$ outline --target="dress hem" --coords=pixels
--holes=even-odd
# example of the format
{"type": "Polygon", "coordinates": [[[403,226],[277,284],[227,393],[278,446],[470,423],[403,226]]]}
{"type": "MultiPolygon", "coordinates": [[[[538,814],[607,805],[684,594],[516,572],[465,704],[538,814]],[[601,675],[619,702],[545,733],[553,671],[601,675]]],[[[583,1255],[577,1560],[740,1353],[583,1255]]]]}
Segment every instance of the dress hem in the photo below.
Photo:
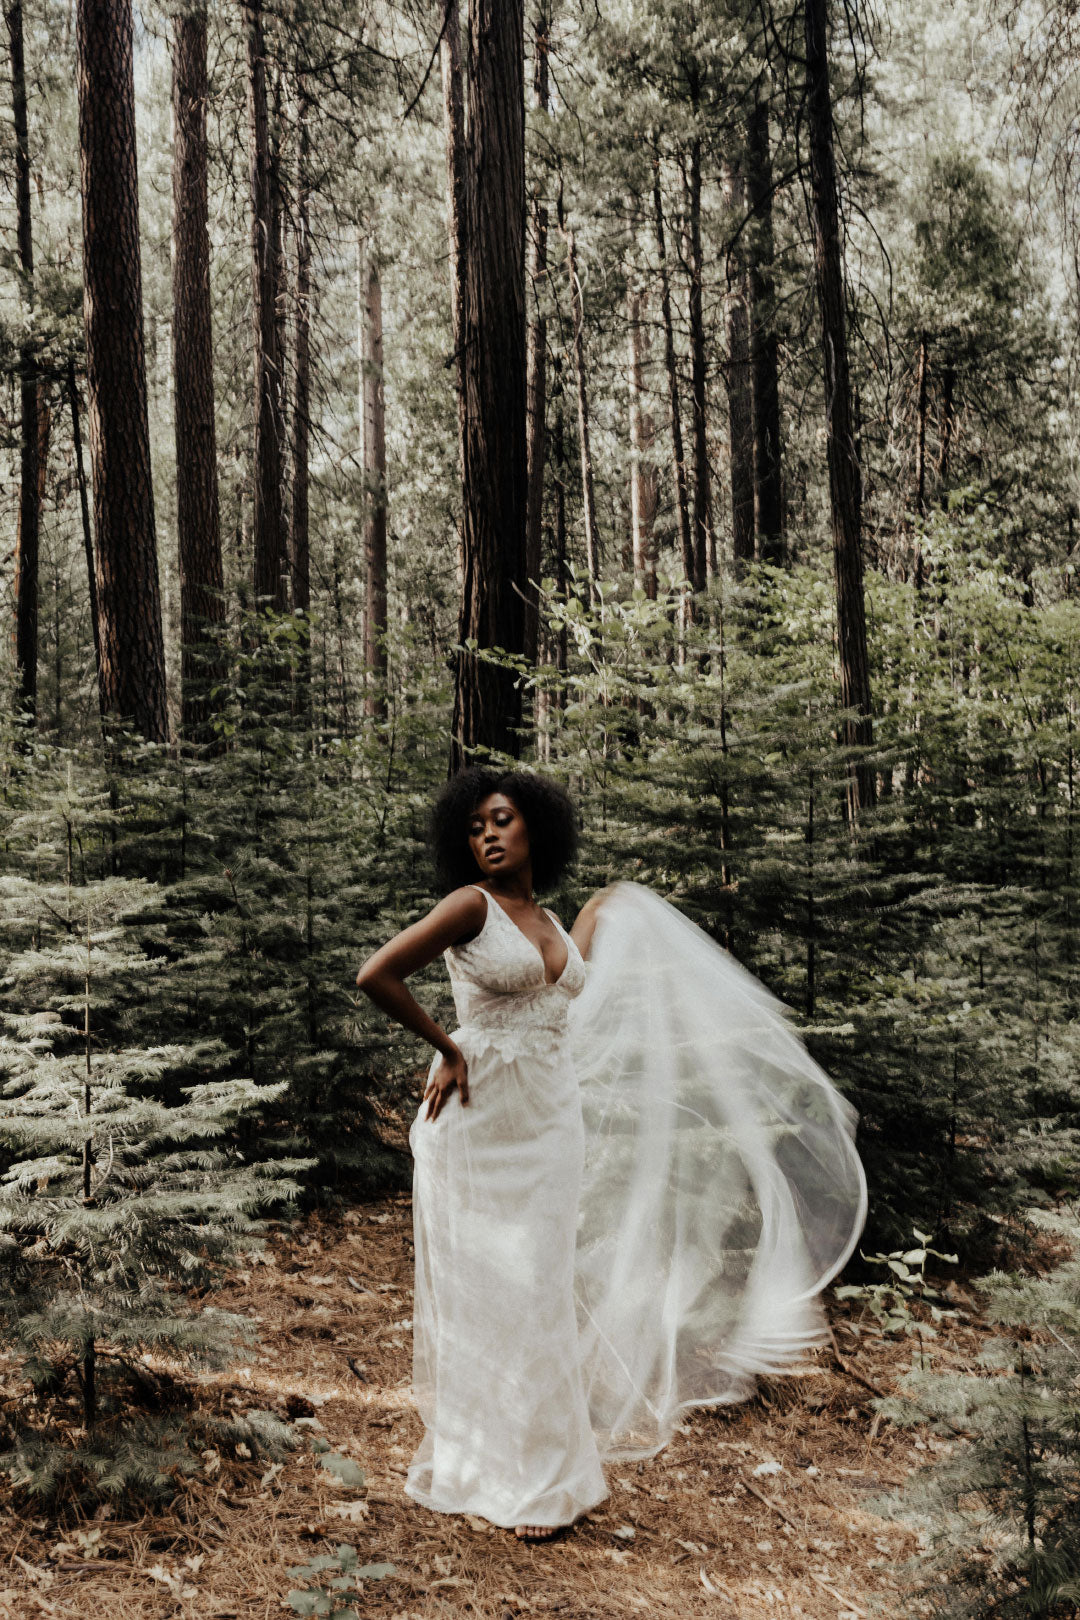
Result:
{"type": "Polygon", "coordinates": [[[437,1513],[457,1516],[473,1514],[500,1528],[512,1530],[519,1525],[526,1524],[555,1529],[569,1527],[594,1508],[610,1498],[610,1490],[579,1508],[571,1520],[550,1521],[542,1515],[523,1513],[509,1519],[494,1516],[480,1507],[469,1505],[444,1505],[425,1493],[406,1483],[403,1488],[404,1494],[417,1504],[437,1513]]]}

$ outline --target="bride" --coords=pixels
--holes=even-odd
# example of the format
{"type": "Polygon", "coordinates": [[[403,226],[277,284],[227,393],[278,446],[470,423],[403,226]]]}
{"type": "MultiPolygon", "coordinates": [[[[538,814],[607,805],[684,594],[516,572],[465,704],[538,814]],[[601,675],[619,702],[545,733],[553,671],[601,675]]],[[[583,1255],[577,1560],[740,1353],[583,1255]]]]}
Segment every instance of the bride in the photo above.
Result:
{"type": "Polygon", "coordinates": [[[477,1514],[530,1540],[546,1540],[607,1496],[602,1462],[654,1455],[669,1439],[683,1407],[745,1399],[758,1372],[780,1370],[826,1335],[817,1295],[849,1257],[866,1216],[865,1180],[853,1144],[853,1113],[801,1046],[779,1002],[674,907],[635,883],[619,883],[588,900],[569,931],[533,895],[553,888],[576,852],[576,816],[565,790],[535,772],[472,767],[449,780],[431,818],[436,867],[446,895],[427,916],[386,943],[361,968],[356,982],[378,1005],[437,1049],[409,1139],[414,1158],[414,1392],[426,1432],[407,1473],[406,1494],[437,1512],[477,1514]],[[448,1035],[415,1001],[404,981],[444,952],[460,1027],[448,1035]]]}

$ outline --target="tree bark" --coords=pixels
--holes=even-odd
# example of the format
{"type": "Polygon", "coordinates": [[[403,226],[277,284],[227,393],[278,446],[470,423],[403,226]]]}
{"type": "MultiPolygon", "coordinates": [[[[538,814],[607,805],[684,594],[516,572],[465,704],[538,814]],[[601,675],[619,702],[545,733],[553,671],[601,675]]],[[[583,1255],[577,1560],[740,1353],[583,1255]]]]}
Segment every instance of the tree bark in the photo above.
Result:
{"type": "Polygon", "coordinates": [[[560,197],[560,231],[566,244],[566,264],[571,296],[573,353],[577,394],[579,441],[587,570],[590,604],[596,605],[599,566],[599,540],[596,516],[594,475],[584,342],[584,316],[582,292],[578,273],[574,232],[564,222],[560,197]]]}
{"type": "Polygon", "coordinates": [[[207,103],[207,12],[199,6],[178,10],[174,27],[172,95],[174,128],[173,175],[173,319],[175,430],[177,470],[177,529],[181,594],[182,732],[188,740],[206,740],[213,707],[211,688],[226,672],[222,644],[225,610],[217,472],[208,222],[206,109],[207,103]]]}
{"type": "Polygon", "coordinates": [[[362,418],[365,515],[364,542],[366,582],[364,621],[364,651],[366,671],[365,713],[370,717],[385,720],[387,712],[386,678],[387,674],[386,636],[387,626],[387,505],[383,347],[381,286],[377,262],[373,254],[369,254],[363,278],[362,418]]]}
{"type": "Polygon", "coordinates": [[[928,405],[928,337],[923,331],[920,335],[917,377],[917,417],[915,506],[919,516],[925,515],[926,505],[926,436],[928,405]]]}
{"type": "MultiPolygon", "coordinates": [[[[85,558],[87,567],[89,602],[96,671],[98,675],[99,708],[102,691],[100,675],[101,655],[96,569],[86,477],[84,466],[78,392],[74,357],[68,363],[67,386],[72,422],[73,448],[85,558]]],[[[105,710],[101,708],[101,718],[105,720],[105,710]]]]}
{"type": "MultiPolygon", "coordinates": [[[[854,440],[846,332],[843,272],[839,231],[837,189],[827,51],[827,0],[804,0],[807,102],[816,283],[822,324],[828,463],[834,553],[841,704],[854,715],[844,723],[847,746],[869,747],[872,742],[871,700],[866,631],[861,534],[860,476],[854,440]]],[[[874,775],[864,762],[851,775],[848,804],[853,817],[874,802],[874,775]]]]}
{"type": "MultiPolygon", "coordinates": [[[[16,707],[34,720],[37,708],[38,622],[40,501],[39,474],[38,370],[33,345],[28,339],[20,346],[19,367],[20,389],[20,488],[14,566],[15,622],[14,649],[17,680],[16,707]]],[[[30,166],[22,0],[12,0],[5,8],[10,48],[15,156],[17,239],[23,308],[28,316],[32,314],[34,299],[34,277],[30,188],[30,166]]]]}
{"type": "Polygon", "coordinates": [[[298,76],[298,135],[296,205],[295,392],[292,429],[292,494],[290,518],[289,558],[294,612],[303,616],[298,674],[299,706],[302,714],[310,717],[310,412],[311,249],[309,196],[310,178],[309,100],[303,74],[298,76]]]}
{"type": "Polygon", "coordinates": [[[148,740],[165,741],[168,735],[164,650],[156,546],[147,403],[139,232],[131,0],[77,0],[79,130],[83,221],[84,303],[100,632],[100,693],[103,712],[133,724],[148,740]]]}
{"type": "Polygon", "coordinates": [[[750,355],[753,423],[754,502],[757,553],[760,561],[779,565],[784,559],[784,542],[781,429],[778,369],[778,343],[775,322],[773,190],[768,103],[759,92],[748,118],[747,153],[747,188],[752,220],[748,241],[750,296],[750,355]]]}
{"type": "Polygon", "coordinates": [[[687,197],[690,249],[689,322],[690,326],[692,403],[694,588],[703,591],[710,574],[715,572],[717,560],[713,519],[707,432],[707,381],[703,302],[703,256],[701,230],[701,138],[696,135],[691,144],[687,197]]]}
{"type": "MultiPolygon", "coordinates": [[[[542,529],[546,436],[546,364],[547,324],[541,303],[547,274],[548,209],[540,194],[533,199],[528,289],[532,311],[527,333],[526,384],[527,408],[527,487],[526,566],[525,657],[529,663],[535,663],[539,654],[539,583],[542,567],[542,529]]],[[[548,60],[550,18],[547,0],[540,0],[534,34],[535,71],[534,75],[535,105],[545,115],[549,108],[549,83],[548,60]]]]}
{"type": "Polygon", "coordinates": [[[266,61],[261,0],[245,0],[242,7],[247,49],[252,235],[254,355],[254,459],[253,584],[257,607],[282,612],[287,606],[282,498],[283,444],[280,393],[282,381],[282,359],[278,318],[278,250],[266,81],[266,61]]]}
{"type": "Polygon", "coordinates": [[[463,473],[465,433],[465,383],[463,350],[465,329],[465,285],[463,269],[465,250],[467,187],[464,100],[462,77],[460,17],[458,0],[444,0],[443,28],[440,47],[448,192],[448,225],[454,373],[458,407],[459,461],[463,473]]]}
{"type": "Polygon", "coordinates": [[[941,503],[943,507],[947,505],[948,494],[947,485],[950,469],[950,459],[954,436],[956,367],[951,358],[947,358],[944,366],[938,465],[937,469],[941,490],[941,503]]]}
{"type": "Polygon", "coordinates": [[[643,587],[649,600],[655,600],[657,595],[656,557],[653,532],[658,502],[658,483],[654,460],[655,422],[645,403],[644,360],[649,338],[642,320],[645,299],[631,277],[628,282],[628,367],[631,452],[631,526],[635,585],[643,587]]]}
{"type": "MultiPolygon", "coordinates": [[[[519,656],[524,648],[525,533],[527,515],[525,278],[524,24],[522,0],[470,0],[468,76],[468,232],[465,271],[465,432],[461,641],[475,639],[480,649],[499,647],[519,656]]],[[[520,750],[521,694],[514,671],[486,663],[468,650],[458,656],[452,735],[451,769],[459,768],[476,747],[496,748],[516,757],[520,750]]]]}
{"type": "Polygon", "coordinates": [[[696,573],[693,536],[691,528],[682,429],[680,397],[667,258],[659,156],[653,155],[653,189],[654,223],[660,270],[661,306],[665,347],[665,366],[668,384],[669,417],[682,565],[685,578],[693,585],[696,573]]]}
{"type": "MultiPolygon", "coordinates": [[[[562,602],[566,600],[569,583],[567,560],[566,499],[566,452],[564,394],[561,359],[557,356],[553,360],[554,377],[552,393],[554,414],[553,451],[553,492],[552,549],[557,594],[562,602]]],[[[568,666],[568,633],[565,623],[560,626],[555,645],[555,665],[560,674],[565,676],[568,666]]],[[[565,708],[567,697],[565,683],[560,682],[555,695],[556,707],[565,708]]]]}
{"type": "Polygon", "coordinates": [[[748,272],[742,224],[745,207],[745,185],[740,160],[728,156],[723,160],[723,190],[731,231],[738,234],[727,256],[726,330],[728,347],[727,381],[730,475],[732,510],[732,553],[736,569],[755,558],[754,508],[755,504],[748,272]]]}

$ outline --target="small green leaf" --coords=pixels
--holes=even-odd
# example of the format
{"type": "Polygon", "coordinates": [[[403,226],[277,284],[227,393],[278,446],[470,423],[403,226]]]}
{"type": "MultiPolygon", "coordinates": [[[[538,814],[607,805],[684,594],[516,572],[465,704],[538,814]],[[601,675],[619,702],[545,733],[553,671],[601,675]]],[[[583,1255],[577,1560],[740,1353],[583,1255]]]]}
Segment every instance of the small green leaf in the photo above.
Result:
{"type": "Polygon", "coordinates": [[[396,1566],[390,1563],[377,1563],[363,1566],[355,1571],[357,1578],[368,1579],[383,1579],[396,1574],[396,1566]]]}
{"type": "Polygon", "coordinates": [[[321,1464],[343,1484],[352,1487],[359,1488],[365,1484],[365,1474],[357,1463],[350,1458],[334,1452],[330,1452],[320,1457],[321,1464]]]}

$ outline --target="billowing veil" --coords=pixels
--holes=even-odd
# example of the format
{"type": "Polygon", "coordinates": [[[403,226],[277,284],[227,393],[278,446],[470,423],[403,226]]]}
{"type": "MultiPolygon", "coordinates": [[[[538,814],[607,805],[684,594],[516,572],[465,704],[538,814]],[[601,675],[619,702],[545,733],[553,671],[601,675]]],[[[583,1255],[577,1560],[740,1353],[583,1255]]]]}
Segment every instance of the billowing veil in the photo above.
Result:
{"type": "Polygon", "coordinates": [[[755,1373],[780,1370],[826,1336],[818,1293],[841,1268],[856,1244],[866,1213],[866,1180],[853,1144],[854,1112],[803,1048],[779,1001],[676,908],[640,885],[623,882],[604,894],[597,917],[584,990],[572,1005],[571,1032],[585,1119],[586,1155],[576,1259],[576,1297],[590,1416],[603,1457],[651,1456],[669,1439],[682,1407],[740,1400],[752,1391],[755,1373]]]}

